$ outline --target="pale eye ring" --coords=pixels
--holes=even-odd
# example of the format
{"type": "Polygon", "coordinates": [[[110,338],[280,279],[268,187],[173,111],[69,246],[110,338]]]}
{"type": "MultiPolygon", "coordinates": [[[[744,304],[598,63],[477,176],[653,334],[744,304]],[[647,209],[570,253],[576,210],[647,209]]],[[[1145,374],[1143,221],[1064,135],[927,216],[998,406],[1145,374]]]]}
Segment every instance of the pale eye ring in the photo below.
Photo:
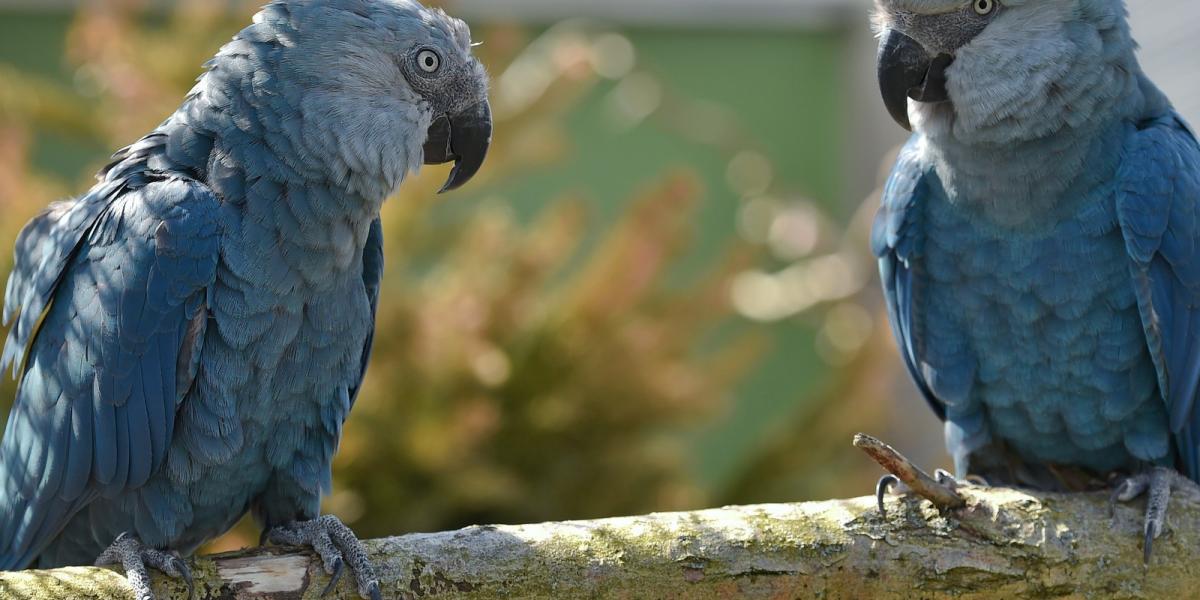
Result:
{"type": "Polygon", "coordinates": [[[417,67],[426,74],[432,74],[437,72],[440,68],[442,60],[440,56],[433,49],[422,49],[416,55],[415,60],[417,67]]]}
{"type": "Polygon", "coordinates": [[[976,13],[982,16],[986,16],[994,11],[996,6],[996,0],[974,0],[971,2],[976,13]]]}

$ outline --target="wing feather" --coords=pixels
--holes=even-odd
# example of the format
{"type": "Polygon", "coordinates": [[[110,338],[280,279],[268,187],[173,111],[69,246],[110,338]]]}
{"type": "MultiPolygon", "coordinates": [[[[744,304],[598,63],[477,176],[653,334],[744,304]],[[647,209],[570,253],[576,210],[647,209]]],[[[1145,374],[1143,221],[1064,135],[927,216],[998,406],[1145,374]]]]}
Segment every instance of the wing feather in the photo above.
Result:
{"type": "Polygon", "coordinates": [[[1200,145],[1181,118],[1173,114],[1142,126],[1124,150],[1118,176],[1118,216],[1130,259],[1131,276],[1138,302],[1146,341],[1158,375],[1159,387],[1169,412],[1171,430],[1186,473],[1192,480],[1200,480],[1200,448],[1196,443],[1200,425],[1200,412],[1196,401],[1200,384],[1200,145]]]}
{"type": "Polygon", "coordinates": [[[195,373],[192,364],[198,351],[197,316],[215,276],[219,238],[216,197],[205,187],[187,179],[122,173],[127,178],[103,183],[76,203],[55,205],[29,224],[18,239],[16,265],[8,283],[4,317],[12,326],[0,368],[11,365],[20,376],[16,398],[0,448],[0,569],[25,567],[80,508],[98,496],[112,496],[143,485],[163,464],[182,392],[187,389],[176,381],[178,373],[195,373]]]}
{"type": "Polygon", "coordinates": [[[919,333],[914,326],[913,294],[914,290],[913,263],[919,256],[921,229],[920,206],[929,192],[928,170],[917,154],[918,137],[914,136],[902,149],[883,192],[881,206],[872,229],[872,249],[879,261],[880,273],[891,325],[906,369],[924,397],[940,419],[946,419],[946,406],[934,393],[922,369],[917,367],[922,363],[918,354],[919,333]]]}

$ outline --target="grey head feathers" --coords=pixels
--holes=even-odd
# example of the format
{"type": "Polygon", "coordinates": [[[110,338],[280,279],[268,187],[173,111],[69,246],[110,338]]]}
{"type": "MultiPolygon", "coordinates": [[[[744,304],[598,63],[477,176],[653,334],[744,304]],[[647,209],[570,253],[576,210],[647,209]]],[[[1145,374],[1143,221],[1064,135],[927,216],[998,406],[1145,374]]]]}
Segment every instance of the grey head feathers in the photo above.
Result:
{"type": "Polygon", "coordinates": [[[488,78],[481,63],[471,54],[471,33],[464,22],[410,0],[277,0],[269,4],[206,65],[208,72],[202,76],[178,115],[228,144],[229,161],[242,165],[265,164],[307,177],[332,179],[348,191],[374,203],[381,202],[424,163],[453,161],[468,153],[481,163],[490,139],[490,116],[486,123],[486,136],[471,130],[472,148],[429,160],[424,148],[432,124],[440,118],[467,112],[476,130],[484,128],[478,116],[487,105],[488,78]],[[436,69],[425,71],[416,61],[431,52],[436,58],[436,69]],[[268,152],[273,156],[255,156],[257,152],[268,152]]]}
{"type": "Polygon", "coordinates": [[[1141,103],[1140,76],[1123,0],[876,0],[875,26],[882,36],[895,30],[914,39],[932,57],[943,53],[954,59],[944,72],[948,103],[910,103],[909,110],[914,126],[933,138],[977,144],[1002,144],[1040,139],[1066,128],[1076,128],[1115,115],[1137,110],[1141,103]]]}

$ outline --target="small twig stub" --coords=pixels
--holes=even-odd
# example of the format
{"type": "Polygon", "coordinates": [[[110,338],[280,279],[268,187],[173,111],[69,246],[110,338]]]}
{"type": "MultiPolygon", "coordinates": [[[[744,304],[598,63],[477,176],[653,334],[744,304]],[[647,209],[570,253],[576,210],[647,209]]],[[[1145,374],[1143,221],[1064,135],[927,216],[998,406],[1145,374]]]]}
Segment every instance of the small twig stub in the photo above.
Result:
{"type": "Polygon", "coordinates": [[[887,471],[896,477],[914,493],[930,501],[941,510],[957,509],[965,505],[965,500],[951,487],[937,481],[889,445],[869,435],[857,433],[853,441],[854,446],[860,448],[887,471]]]}

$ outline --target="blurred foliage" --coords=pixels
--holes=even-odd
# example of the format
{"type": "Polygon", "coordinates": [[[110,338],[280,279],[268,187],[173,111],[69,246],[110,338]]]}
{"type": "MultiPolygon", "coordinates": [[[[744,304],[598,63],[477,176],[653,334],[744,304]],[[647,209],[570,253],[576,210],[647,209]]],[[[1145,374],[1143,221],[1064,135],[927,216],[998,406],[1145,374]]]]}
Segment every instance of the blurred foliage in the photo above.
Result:
{"type": "MultiPolygon", "coordinates": [[[[860,209],[848,231],[814,201],[777,190],[776,166],[728,109],[673,91],[642,64],[628,38],[601,28],[568,21],[535,35],[518,26],[492,25],[476,34],[487,42],[477,50],[493,75],[496,140],[488,162],[466,197],[443,201],[434,193],[445,172],[429,167],[384,206],[387,265],[374,352],[364,388],[345,430],[328,507],[366,536],[485,523],[590,517],[699,507],[719,502],[782,501],[867,491],[875,469],[848,448],[850,433],[860,429],[886,431],[896,365],[872,281],[873,261],[865,251],[870,209],[860,209]],[[672,169],[645,183],[633,199],[563,196],[527,220],[528,209],[491,191],[560,162],[575,144],[566,122],[585,96],[607,84],[607,106],[621,127],[649,124],[688,143],[705,145],[728,157],[725,194],[741,199],[738,228],[742,238],[683,280],[678,266],[695,254],[695,215],[706,192],[693,172],[672,169]],[[724,459],[720,443],[698,452],[696,438],[731,414],[738,384],[770,348],[757,323],[788,323],[814,333],[798,360],[818,361],[829,370],[816,398],[795,398],[797,409],[758,432],[754,456],[736,458],[740,475],[718,490],[696,478],[695,461],[724,459]],[[598,228],[589,199],[624,207],[615,223],[598,228]]],[[[69,86],[0,64],[0,248],[9,248],[20,226],[46,203],[86,187],[86,180],[60,181],[32,170],[28,157],[33,133],[51,130],[87,146],[115,149],[142,136],[174,109],[207,58],[247,21],[259,1],[184,0],[167,12],[147,14],[148,0],[90,2],[79,11],[68,35],[66,56],[74,75],[69,86]]],[[[213,548],[253,545],[257,535],[245,522],[213,548]]],[[[0,400],[12,399],[12,383],[6,380],[0,400]]]]}
{"type": "MultiPolygon", "coordinates": [[[[703,505],[707,498],[686,478],[682,430],[712,417],[716,408],[729,400],[729,388],[756,355],[757,345],[745,336],[713,353],[696,355],[697,339],[730,314],[723,289],[733,268],[718,269],[690,289],[664,290],[659,282],[680,248],[696,191],[684,175],[647,190],[581,267],[562,274],[580,238],[581,205],[567,201],[550,209],[529,228],[517,227],[503,206],[485,206],[468,219],[436,267],[422,277],[390,276],[379,320],[380,333],[367,382],[337,459],[338,476],[330,507],[368,533],[431,529],[453,524],[561,519],[703,505]]],[[[410,262],[402,260],[388,275],[407,272],[410,262]]]]}

